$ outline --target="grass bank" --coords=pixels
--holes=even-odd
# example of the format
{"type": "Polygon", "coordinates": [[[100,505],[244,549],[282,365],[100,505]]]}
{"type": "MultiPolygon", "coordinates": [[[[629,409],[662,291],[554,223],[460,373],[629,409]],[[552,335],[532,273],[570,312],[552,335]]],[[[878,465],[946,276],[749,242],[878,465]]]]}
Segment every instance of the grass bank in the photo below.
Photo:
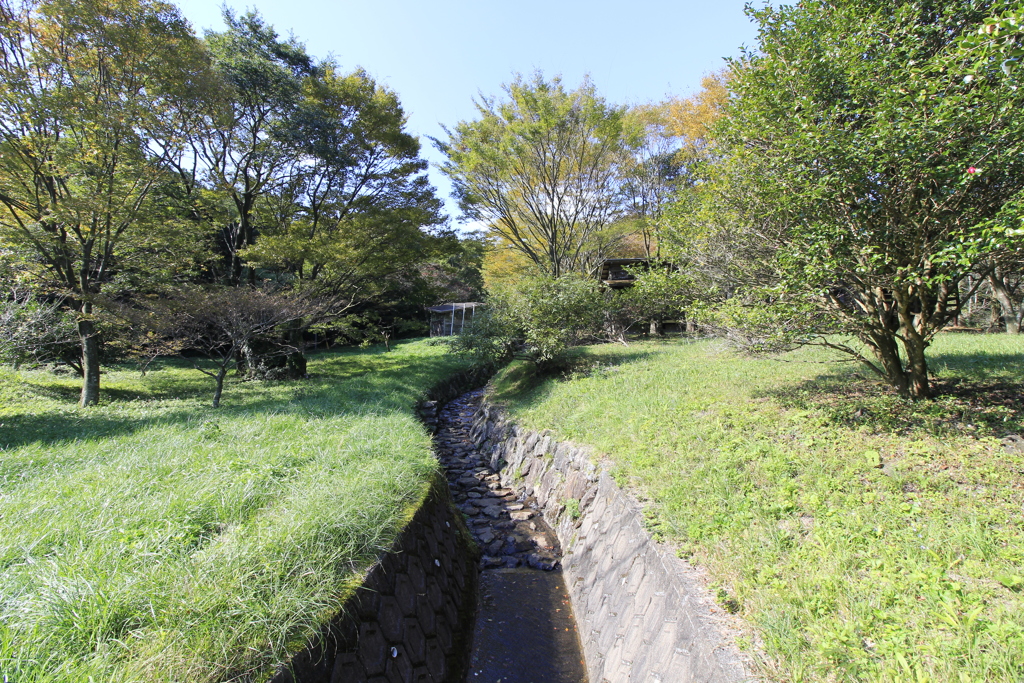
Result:
{"type": "Polygon", "coordinates": [[[40,371],[0,371],[0,672],[13,682],[72,681],[219,681],[238,677],[259,680],[337,610],[377,554],[388,547],[421,500],[436,466],[426,433],[412,416],[412,407],[424,390],[462,367],[441,350],[421,342],[399,344],[395,351],[367,350],[313,355],[309,364],[310,379],[297,382],[230,382],[221,409],[208,408],[213,382],[181,362],[157,363],[145,377],[125,368],[105,374],[102,406],[82,410],[74,406],[78,382],[40,371]]]}
{"type": "Polygon", "coordinates": [[[678,545],[681,553],[710,569],[723,608],[743,614],[767,655],[766,674],[779,680],[1020,681],[1024,676],[1024,454],[1005,451],[999,437],[1024,433],[1024,337],[949,335],[938,337],[929,357],[944,395],[935,401],[913,403],[897,397],[864,376],[863,370],[818,350],[805,349],[773,360],[740,357],[715,341],[650,343],[583,349],[567,377],[536,383],[522,365],[508,367],[492,386],[492,393],[524,427],[551,429],[561,438],[592,445],[615,460],[615,475],[646,500],[651,530],[678,545]]]}

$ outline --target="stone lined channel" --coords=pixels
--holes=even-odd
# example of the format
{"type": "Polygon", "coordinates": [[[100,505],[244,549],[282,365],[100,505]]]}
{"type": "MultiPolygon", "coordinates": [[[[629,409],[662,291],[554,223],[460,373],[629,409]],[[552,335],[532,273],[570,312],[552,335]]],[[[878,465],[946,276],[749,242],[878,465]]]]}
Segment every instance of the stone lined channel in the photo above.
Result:
{"type": "Polygon", "coordinates": [[[482,551],[479,600],[466,683],[584,683],[587,679],[578,634],[560,565],[561,549],[556,535],[545,520],[535,499],[502,486],[498,475],[477,450],[469,435],[474,415],[482,399],[482,389],[466,393],[445,405],[438,415],[435,450],[445,470],[454,501],[465,516],[470,530],[482,551]]]}

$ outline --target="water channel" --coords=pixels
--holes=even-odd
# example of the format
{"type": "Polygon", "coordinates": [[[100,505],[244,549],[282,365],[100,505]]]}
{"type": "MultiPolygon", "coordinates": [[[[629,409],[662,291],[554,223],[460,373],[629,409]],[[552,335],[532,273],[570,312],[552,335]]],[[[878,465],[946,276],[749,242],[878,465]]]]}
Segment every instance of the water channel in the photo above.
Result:
{"type": "Polygon", "coordinates": [[[497,473],[490,468],[469,437],[473,416],[482,399],[482,389],[464,394],[441,408],[434,446],[443,466],[454,498],[483,554],[481,561],[480,590],[466,683],[586,683],[587,678],[576,626],[560,566],[561,550],[557,538],[532,498],[502,486],[497,473]]]}

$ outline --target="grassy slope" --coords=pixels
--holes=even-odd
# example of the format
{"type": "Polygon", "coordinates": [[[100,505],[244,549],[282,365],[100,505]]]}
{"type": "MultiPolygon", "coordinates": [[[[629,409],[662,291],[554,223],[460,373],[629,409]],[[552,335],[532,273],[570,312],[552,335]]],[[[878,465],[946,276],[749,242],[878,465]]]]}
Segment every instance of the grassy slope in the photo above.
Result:
{"type": "Polygon", "coordinates": [[[0,373],[0,671],[14,681],[203,681],[268,670],[337,608],[376,554],[389,545],[421,498],[436,467],[427,436],[410,412],[421,392],[459,367],[442,349],[406,342],[389,354],[373,351],[321,354],[310,359],[311,380],[289,383],[230,383],[220,410],[208,408],[213,382],[182,364],[165,363],[142,379],[137,372],[112,371],[104,376],[104,405],[84,411],[73,406],[78,383],[42,372],[0,373]]]}
{"type": "Polygon", "coordinates": [[[719,600],[748,617],[773,661],[765,664],[775,677],[788,680],[1020,681],[1024,676],[1024,550],[1024,457],[1003,452],[997,437],[1024,432],[1024,339],[1001,336],[947,336],[937,339],[931,355],[934,370],[948,387],[958,380],[988,389],[984,399],[952,396],[915,405],[891,395],[822,352],[803,350],[777,360],[738,358],[716,342],[636,344],[630,347],[593,346],[576,362],[584,368],[567,379],[531,386],[521,366],[510,368],[493,389],[525,426],[552,429],[561,437],[593,445],[617,462],[617,475],[650,501],[651,529],[675,541],[695,562],[705,563],[720,585],[719,600]]]}

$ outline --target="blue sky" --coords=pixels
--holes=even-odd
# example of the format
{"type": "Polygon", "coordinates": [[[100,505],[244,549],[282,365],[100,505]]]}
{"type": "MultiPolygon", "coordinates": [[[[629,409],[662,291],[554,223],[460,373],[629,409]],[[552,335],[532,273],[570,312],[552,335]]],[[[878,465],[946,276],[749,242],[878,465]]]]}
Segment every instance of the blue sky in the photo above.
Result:
{"type": "MultiPolygon", "coordinates": [[[[425,136],[443,137],[442,128],[476,116],[472,101],[477,94],[496,95],[515,73],[529,74],[539,69],[547,76],[562,75],[566,87],[575,87],[587,73],[607,101],[633,105],[697,91],[702,75],[723,67],[723,58],[737,55],[741,45],[754,45],[756,30],[743,12],[742,0],[720,0],[716,2],[637,0],[631,2],[536,0],[509,2],[453,0],[262,0],[228,5],[240,12],[254,7],[283,35],[293,34],[317,57],[332,55],[345,71],[361,66],[377,80],[397,92],[409,117],[408,131],[421,137],[425,156],[435,164],[441,160],[425,136]]],[[[223,28],[218,2],[211,0],[177,0],[177,5],[198,31],[223,28]]],[[[446,199],[450,185],[432,168],[431,179],[446,199]]],[[[457,208],[449,198],[448,211],[457,219],[457,208]]]]}

